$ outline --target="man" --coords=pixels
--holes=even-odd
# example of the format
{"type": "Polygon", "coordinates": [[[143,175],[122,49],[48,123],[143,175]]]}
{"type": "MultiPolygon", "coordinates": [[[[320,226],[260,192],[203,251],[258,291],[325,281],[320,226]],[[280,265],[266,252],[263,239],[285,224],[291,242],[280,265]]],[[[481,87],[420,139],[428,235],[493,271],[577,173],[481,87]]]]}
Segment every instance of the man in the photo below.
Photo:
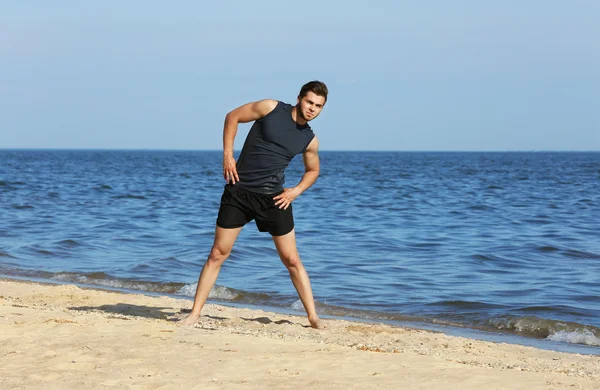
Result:
{"type": "Polygon", "coordinates": [[[315,182],[319,174],[318,140],[307,123],[319,115],[327,100],[328,89],[323,82],[311,81],[302,87],[295,106],[269,99],[245,104],[228,113],[225,119],[223,139],[224,152],[223,165],[223,175],[227,182],[221,200],[213,246],[200,275],[192,311],[181,323],[188,325],[196,323],[211,289],[215,283],[222,264],[228,257],[243,226],[254,219],[259,231],[270,233],[282,262],[286,267],[307,313],[310,325],[316,329],[324,327],[316,312],[309,278],[297,251],[292,210],[292,202],[315,182]],[[300,182],[293,188],[283,188],[285,169],[294,156],[301,153],[303,157],[305,172],[300,182]],[[245,123],[255,121],[247,137],[237,163],[233,156],[233,145],[239,123],[245,123]]]}

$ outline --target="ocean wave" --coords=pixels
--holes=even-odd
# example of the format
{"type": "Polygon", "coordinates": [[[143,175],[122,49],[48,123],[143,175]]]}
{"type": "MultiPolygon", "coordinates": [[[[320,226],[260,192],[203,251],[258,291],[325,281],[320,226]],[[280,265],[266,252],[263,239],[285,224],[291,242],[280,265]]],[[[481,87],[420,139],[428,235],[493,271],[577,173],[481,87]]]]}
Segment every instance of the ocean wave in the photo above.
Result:
{"type": "MultiPolygon", "coordinates": [[[[222,286],[214,285],[209,294],[209,298],[214,299],[234,301],[240,297],[240,293],[235,290],[222,286]]],[[[194,297],[196,292],[197,287],[197,283],[192,283],[194,284],[189,284],[182,287],[176,292],[177,295],[181,295],[190,297],[194,297]]]]}
{"type": "Polygon", "coordinates": [[[34,207],[30,205],[25,204],[25,205],[14,204],[13,203],[12,208],[19,210],[34,209],[34,207]]]}
{"type": "Polygon", "coordinates": [[[122,221],[116,222],[113,221],[109,222],[103,223],[96,225],[90,227],[91,230],[95,230],[111,232],[121,232],[129,230],[127,229],[133,230],[137,230],[141,227],[137,224],[129,222],[120,222],[122,221]]]}
{"type": "Polygon", "coordinates": [[[600,328],[585,325],[573,322],[560,321],[541,318],[534,316],[527,316],[523,317],[507,317],[497,318],[490,320],[490,324],[496,329],[513,333],[556,341],[595,346],[600,346],[600,328]]]}
{"type": "MultiPolygon", "coordinates": [[[[116,278],[106,273],[102,272],[79,273],[75,272],[65,272],[51,273],[43,271],[23,270],[12,270],[6,274],[34,278],[40,278],[64,282],[93,286],[108,287],[121,290],[138,291],[178,295],[190,297],[194,297],[196,290],[197,284],[187,284],[175,282],[160,282],[139,280],[120,278],[116,278]]],[[[209,294],[209,298],[214,299],[232,301],[238,301],[243,297],[254,295],[223,286],[215,285],[209,294]]]]}
{"type": "Polygon", "coordinates": [[[574,331],[559,331],[548,336],[547,339],[552,341],[569,343],[574,344],[579,344],[593,346],[600,346],[600,338],[588,329],[582,329],[574,331]]]}
{"type": "Polygon", "coordinates": [[[34,252],[43,256],[54,256],[57,254],[53,252],[48,250],[42,249],[32,248],[32,249],[34,252]]]}
{"type": "Polygon", "coordinates": [[[547,225],[552,223],[552,221],[546,219],[536,218],[527,218],[522,220],[522,222],[524,222],[528,224],[537,225],[547,225]]]}
{"type": "Polygon", "coordinates": [[[575,258],[590,259],[600,259],[600,254],[591,252],[582,251],[574,250],[571,249],[569,250],[564,251],[564,254],[569,257],[575,258]]]}
{"type": "Polygon", "coordinates": [[[0,187],[11,187],[14,185],[23,185],[27,184],[25,182],[17,181],[16,182],[4,181],[0,180],[0,187]]]}
{"type": "Polygon", "coordinates": [[[166,282],[156,282],[119,278],[115,278],[103,272],[83,273],[74,273],[66,272],[52,275],[50,279],[70,282],[83,284],[109,287],[119,289],[132,290],[170,294],[175,294],[181,289],[182,283],[166,282]]]}
{"type": "Polygon", "coordinates": [[[472,311],[478,309],[483,311],[488,310],[492,308],[500,308],[504,306],[499,305],[481,302],[472,301],[452,300],[448,300],[446,301],[441,301],[428,304],[425,306],[434,307],[445,307],[447,311],[449,309],[452,311],[461,310],[467,310],[472,311]]]}
{"type": "Polygon", "coordinates": [[[175,257],[169,256],[171,257],[151,259],[150,261],[133,264],[129,267],[125,268],[129,274],[150,276],[159,278],[166,272],[174,268],[183,269],[188,265],[185,262],[175,257]]]}
{"type": "Polygon", "coordinates": [[[467,209],[475,211],[490,211],[494,210],[494,208],[490,206],[479,204],[481,205],[476,205],[468,206],[467,209]]]}
{"type": "Polygon", "coordinates": [[[304,311],[304,307],[300,299],[298,299],[290,305],[290,307],[292,310],[299,311],[304,311]]]}
{"type": "Polygon", "coordinates": [[[55,243],[55,245],[56,245],[63,248],[73,248],[83,246],[85,245],[77,241],[70,239],[65,239],[67,240],[62,240],[55,243]]]}
{"type": "Polygon", "coordinates": [[[141,195],[126,194],[124,195],[119,195],[111,197],[114,199],[132,199],[143,200],[147,199],[146,197],[141,195]]]}
{"type": "Polygon", "coordinates": [[[484,261],[502,261],[503,259],[496,256],[490,255],[480,254],[478,253],[470,256],[473,260],[484,261]]]}
{"type": "Polygon", "coordinates": [[[560,250],[559,248],[549,245],[545,245],[547,246],[542,246],[537,248],[538,251],[543,252],[555,252],[560,250]]]}

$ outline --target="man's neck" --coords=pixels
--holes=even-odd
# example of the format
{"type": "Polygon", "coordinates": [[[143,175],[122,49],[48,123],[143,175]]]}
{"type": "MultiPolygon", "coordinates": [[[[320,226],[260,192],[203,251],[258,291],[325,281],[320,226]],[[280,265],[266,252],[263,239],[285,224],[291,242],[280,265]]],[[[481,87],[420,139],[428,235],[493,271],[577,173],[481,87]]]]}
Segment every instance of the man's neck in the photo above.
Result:
{"type": "Polygon", "coordinates": [[[308,123],[307,122],[298,112],[298,106],[294,106],[291,113],[292,119],[299,125],[305,125],[308,123]]]}

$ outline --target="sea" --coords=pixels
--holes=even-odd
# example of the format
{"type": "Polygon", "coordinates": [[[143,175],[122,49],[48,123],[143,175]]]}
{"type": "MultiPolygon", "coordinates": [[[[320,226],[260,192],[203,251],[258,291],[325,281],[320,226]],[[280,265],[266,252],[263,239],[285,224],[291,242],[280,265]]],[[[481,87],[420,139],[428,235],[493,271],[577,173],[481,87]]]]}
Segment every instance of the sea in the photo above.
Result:
{"type": "MultiPolygon", "coordinates": [[[[321,174],[316,183],[293,203],[299,253],[310,277],[320,316],[415,327],[490,340],[579,353],[600,354],[600,152],[387,152],[321,151],[321,174]]],[[[70,284],[123,291],[186,297],[191,303],[199,274],[213,242],[217,212],[224,184],[221,151],[88,150],[0,150],[0,278],[70,284]]],[[[211,293],[210,302],[236,306],[255,307],[295,314],[305,313],[287,273],[268,234],[258,232],[253,221],[244,228],[211,293]]],[[[302,158],[298,155],[286,170],[286,186],[293,187],[303,176],[302,158]]]]}

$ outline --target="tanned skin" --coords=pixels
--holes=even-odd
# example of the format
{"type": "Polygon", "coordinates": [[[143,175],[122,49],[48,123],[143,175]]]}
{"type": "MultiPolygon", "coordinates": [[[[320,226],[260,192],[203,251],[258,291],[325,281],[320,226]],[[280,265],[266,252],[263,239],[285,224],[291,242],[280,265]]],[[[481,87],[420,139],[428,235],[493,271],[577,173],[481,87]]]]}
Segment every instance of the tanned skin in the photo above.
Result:
{"type": "MultiPolygon", "coordinates": [[[[179,323],[183,325],[194,325],[200,317],[202,309],[208,297],[209,293],[216,281],[223,262],[227,259],[242,228],[225,229],[217,226],[215,232],[214,242],[207,260],[199,276],[198,285],[191,313],[179,323]]],[[[289,233],[282,236],[271,236],[282,262],[287,269],[294,286],[306,311],[311,327],[318,329],[325,327],[316,312],[310,281],[307,273],[300,259],[296,243],[295,228],[289,233]]],[[[226,181],[234,184],[239,181],[233,150],[234,140],[237,133],[239,123],[248,123],[262,118],[275,109],[278,101],[269,99],[265,99],[240,106],[227,114],[225,119],[223,135],[223,176],[226,181]]],[[[305,191],[312,186],[319,176],[320,166],[318,152],[318,140],[316,135],[303,153],[303,159],[305,171],[301,181],[294,187],[284,189],[283,193],[274,197],[275,203],[280,209],[287,209],[292,202],[305,191]]],[[[315,119],[321,112],[326,102],[326,98],[309,91],[303,98],[298,97],[296,106],[292,108],[291,117],[297,124],[304,125],[309,121],[315,119]]]]}

